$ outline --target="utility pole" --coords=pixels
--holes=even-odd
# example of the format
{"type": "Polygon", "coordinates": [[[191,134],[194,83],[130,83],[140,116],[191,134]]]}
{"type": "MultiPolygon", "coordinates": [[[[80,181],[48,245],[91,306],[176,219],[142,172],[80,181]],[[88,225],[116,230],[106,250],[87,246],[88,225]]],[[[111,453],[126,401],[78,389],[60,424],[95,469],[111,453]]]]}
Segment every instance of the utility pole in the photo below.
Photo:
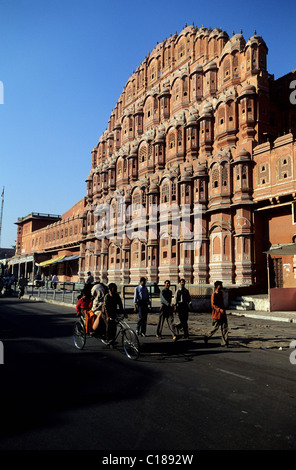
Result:
{"type": "Polygon", "coordinates": [[[0,249],[1,247],[1,238],[2,224],[3,214],[4,198],[4,186],[2,192],[1,196],[2,200],[1,204],[1,208],[0,223],[0,249]]]}

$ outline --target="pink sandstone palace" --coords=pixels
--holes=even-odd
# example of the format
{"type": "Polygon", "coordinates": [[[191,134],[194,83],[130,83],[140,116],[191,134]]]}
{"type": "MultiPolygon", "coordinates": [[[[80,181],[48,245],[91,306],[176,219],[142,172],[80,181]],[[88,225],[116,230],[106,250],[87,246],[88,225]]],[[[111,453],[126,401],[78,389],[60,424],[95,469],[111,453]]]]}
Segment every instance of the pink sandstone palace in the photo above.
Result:
{"type": "Polygon", "coordinates": [[[27,256],[26,268],[33,274],[38,269],[49,270],[53,259],[60,279],[82,282],[90,270],[95,280],[121,284],[138,283],[140,276],[145,276],[149,282],[162,283],[167,278],[176,283],[181,276],[191,285],[209,285],[219,278],[228,286],[257,286],[261,289],[267,286],[267,250],[284,247],[289,252],[272,256],[270,265],[273,287],[296,287],[296,250],[289,251],[296,238],[296,144],[296,105],[291,102],[292,84],[296,77],[295,71],[276,80],[267,70],[267,44],[255,33],[247,42],[242,33],[230,36],[220,29],[198,28],[192,25],[156,45],[128,80],[108,121],[108,127],[92,151],[91,169],[86,181],[86,196],[61,217],[33,213],[18,220],[16,255],[11,262],[19,269],[27,256]],[[199,238],[193,249],[187,249],[186,238],[173,236],[174,217],[171,208],[172,204],[189,208],[189,229],[196,207],[200,214],[199,238]],[[124,213],[129,214],[125,220],[135,217],[140,207],[141,223],[131,237],[122,236],[118,222],[124,213]],[[98,207],[110,207],[114,231],[110,232],[100,221],[103,211],[96,212],[98,207]],[[149,209],[153,205],[160,206],[152,238],[148,229],[150,214],[149,209]],[[162,230],[161,219],[164,215],[167,219],[166,230],[162,230]]]}

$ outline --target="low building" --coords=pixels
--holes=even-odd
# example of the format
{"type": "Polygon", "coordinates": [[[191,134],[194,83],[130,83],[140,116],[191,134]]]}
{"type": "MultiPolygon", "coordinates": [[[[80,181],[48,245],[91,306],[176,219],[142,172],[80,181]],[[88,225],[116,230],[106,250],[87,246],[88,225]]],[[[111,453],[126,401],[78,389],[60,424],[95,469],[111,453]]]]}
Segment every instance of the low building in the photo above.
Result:
{"type": "Polygon", "coordinates": [[[36,213],[34,212],[20,219],[16,222],[17,228],[17,243],[15,256],[9,260],[9,265],[13,274],[17,277],[24,276],[28,279],[33,280],[38,277],[44,279],[51,279],[53,274],[57,274],[60,281],[69,281],[74,282],[78,281],[79,264],[80,244],[84,229],[84,218],[85,198],[83,198],[61,216],[57,215],[36,213]]]}

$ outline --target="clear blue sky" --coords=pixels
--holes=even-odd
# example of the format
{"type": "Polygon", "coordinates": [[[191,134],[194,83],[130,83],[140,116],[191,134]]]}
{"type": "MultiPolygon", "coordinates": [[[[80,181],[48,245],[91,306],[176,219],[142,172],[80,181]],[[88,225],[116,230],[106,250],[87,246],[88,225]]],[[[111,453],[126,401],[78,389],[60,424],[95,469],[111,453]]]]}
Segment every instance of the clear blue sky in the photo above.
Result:
{"type": "Polygon", "coordinates": [[[242,29],[246,41],[253,35],[255,29],[265,40],[269,49],[268,62],[268,71],[277,78],[296,68],[295,35],[296,1],[240,1],[158,0],[142,1],[134,0],[0,0],[0,80],[4,86],[4,104],[0,104],[0,192],[5,185],[5,196],[1,243],[1,247],[9,248],[15,243],[17,218],[35,212],[62,214],[84,196],[86,191],[85,180],[91,168],[91,151],[106,128],[111,113],[129,77],[154,47],[175,32],[180,33],[186,23],[214,28],[219,26],[231,36],[234,30],[237,34],[242,29]]]}

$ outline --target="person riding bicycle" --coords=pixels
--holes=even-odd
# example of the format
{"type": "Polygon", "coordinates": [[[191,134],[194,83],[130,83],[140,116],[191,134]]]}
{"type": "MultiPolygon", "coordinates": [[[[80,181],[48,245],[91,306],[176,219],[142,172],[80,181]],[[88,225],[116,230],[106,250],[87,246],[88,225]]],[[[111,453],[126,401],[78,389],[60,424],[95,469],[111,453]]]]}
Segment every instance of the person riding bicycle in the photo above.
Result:
{"type": "Polygon", "coordinates": [[[116,320],[119,311],[120,314],[127,317],[124,312],[122,301],[120,296],[117,291],[117,285],[114,283],[110,283],[108,287],[109,292],[104,296],[104,302],[102,310],[102,316],[105,322],[106,326],[106,338],[110,345],[113,343],[116,335],[116,320]]]}

